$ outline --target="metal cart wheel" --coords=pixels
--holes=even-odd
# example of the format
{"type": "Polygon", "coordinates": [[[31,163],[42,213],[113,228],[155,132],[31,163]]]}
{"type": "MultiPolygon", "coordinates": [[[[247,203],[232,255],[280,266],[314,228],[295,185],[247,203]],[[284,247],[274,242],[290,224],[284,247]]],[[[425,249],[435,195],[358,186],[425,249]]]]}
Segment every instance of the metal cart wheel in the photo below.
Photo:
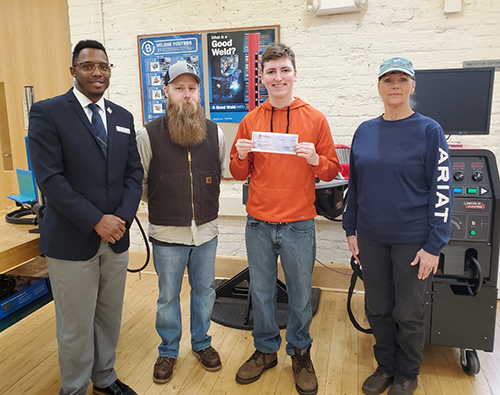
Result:
{"type": "Polygon", "coordinates": [[[476,350],[465,349],[461,349],[460,352],[461,360],[461,364],[463,369],[466,374],[470,376],[474,376],[479,373],[480,369],[480,362],[476,350]]]}

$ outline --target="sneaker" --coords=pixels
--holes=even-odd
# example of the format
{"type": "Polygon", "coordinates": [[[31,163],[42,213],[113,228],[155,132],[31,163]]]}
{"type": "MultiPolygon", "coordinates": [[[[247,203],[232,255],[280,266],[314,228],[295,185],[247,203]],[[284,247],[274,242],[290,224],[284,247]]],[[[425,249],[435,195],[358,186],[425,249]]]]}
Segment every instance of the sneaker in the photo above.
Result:
{"type": "Polygon", "coordinates": [[[162,384],[166,383],[171,380],[173,374],[174,366],[176,362],[176,358],[164,357],[159,356],[155,363],[154,368],[153,378],[153,382],[157,384],[162,384]]]}
{"type": "Polygon", "coordinates": [[[220,370],[222,366],[219,354],[214,348],[210,346],[204,349],[198,351],[192,350],[192,352],[199,361],[205,370],[209,371],[216,371],[220,370]]]}
{"type": "Polygon", "coordinates": [[[94,385],[93,386],[93,394],[98,395],[137,395],[137,393],[128,386],[118,379],[109,386],[104,388],[100,388],[94,385]]]}
{"type": "Polygon", "coordinates": [[[418,379],[411,380],[403,378],[396,378],[393,385],[391,387],[388,392],[388,395],[412,395],[418,387],[418,379]]]}
{"type": "Polygon", "coordinates": [[[310,356],[310,347],[306,350],[302,350],[296,347],[295,348],[295,355],[292,356],[292,367],[295,378],[296,388],[299,394],[304,395],[315,395],[318,391],[318,383],[314,368],[310,356]]]}
{"type": "Polygon", "coordinates": [[[391,385],[393,381],[393,377],[381,371],[378,367],[377,370],[365,380],[362,387],[362,391],[368,395],[376,395],[381,394],[391,385]]]}
{"type": "Polygon", "coordinates": [[[249,384],[258,380],[261,376],[264,371],[277,365],[277,353],[262,353],[256,349],[253,354],[239,369],[236,375],[236,381],[241,384],[249,384]]]}

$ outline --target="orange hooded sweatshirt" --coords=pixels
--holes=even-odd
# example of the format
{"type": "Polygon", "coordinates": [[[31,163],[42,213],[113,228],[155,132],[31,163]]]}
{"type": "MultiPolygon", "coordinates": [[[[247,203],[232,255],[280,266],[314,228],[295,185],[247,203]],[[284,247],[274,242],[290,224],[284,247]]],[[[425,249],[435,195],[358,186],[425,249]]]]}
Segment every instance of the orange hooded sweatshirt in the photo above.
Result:
{"type": "Polygon", "coordinates": [[[290,106],[280,109],[272,107],[268,100],[244,117],[239,126],[230,154],[230,171],[235,179],[244,180],[250,175],[249,197],[246,206],[248,215],[260,220],[270,222],[288,222],[311,219],[317,215],[314,204],[315,200],[315,176],[324,181],[331,181],[337,175],[340,166],[327,120],[323,114],[297,97],[290,106]],[[305,159],[294,155],[257,152],[250,152],[244,160],[239,160],[235,144],[238,139],[252,140],[252,131],[265,132],[286,133],[288,129],[288,134],[298,134],[298,142],[309,142],[314,143],[316,151],[319,156],[319,164],[315,167],[309,165],[305,159]]]}

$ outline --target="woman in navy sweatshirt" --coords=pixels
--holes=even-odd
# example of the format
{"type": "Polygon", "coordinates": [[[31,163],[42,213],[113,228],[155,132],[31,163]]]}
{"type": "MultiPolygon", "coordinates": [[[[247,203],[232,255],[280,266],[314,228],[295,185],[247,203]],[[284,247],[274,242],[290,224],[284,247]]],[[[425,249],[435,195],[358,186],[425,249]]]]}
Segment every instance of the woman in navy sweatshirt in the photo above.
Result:
{"type": "Polygon", "coordinates": [[[374,352],[379,368],[365,380],[362,391],[366,394],[381,394],[390,385],[389,395],[413,394],[417,387],[417,378],[423,357],[425,322],[425,291],[437,270],[440,252],[449,240],[451,232],[451,189],[449,151],[442,128],[437,122],[412,110],[410,97],[415,91],[416,85],[412,61],[402,57],[393,57],[380,65],[378,88],[385,110],[381,116],[362,123],[355,132],[351,148],[349,187],[347,207],[342,220],[350,250],[363,271],[366,313],[376,341],[374,352]]]}

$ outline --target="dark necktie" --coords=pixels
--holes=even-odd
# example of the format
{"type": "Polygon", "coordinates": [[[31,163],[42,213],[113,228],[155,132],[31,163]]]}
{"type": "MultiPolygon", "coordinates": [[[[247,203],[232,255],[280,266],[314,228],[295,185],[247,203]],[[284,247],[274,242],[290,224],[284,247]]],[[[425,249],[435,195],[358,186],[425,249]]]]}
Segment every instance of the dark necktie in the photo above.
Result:
{"type": "Polygon", "coordinates": [[[94,102],[88,105],[92,112],[92,125],[95,135],[103,153],[106,158],[107,156],[107,136],[103,121],[99,113],[99,108],[94,102]]]}

